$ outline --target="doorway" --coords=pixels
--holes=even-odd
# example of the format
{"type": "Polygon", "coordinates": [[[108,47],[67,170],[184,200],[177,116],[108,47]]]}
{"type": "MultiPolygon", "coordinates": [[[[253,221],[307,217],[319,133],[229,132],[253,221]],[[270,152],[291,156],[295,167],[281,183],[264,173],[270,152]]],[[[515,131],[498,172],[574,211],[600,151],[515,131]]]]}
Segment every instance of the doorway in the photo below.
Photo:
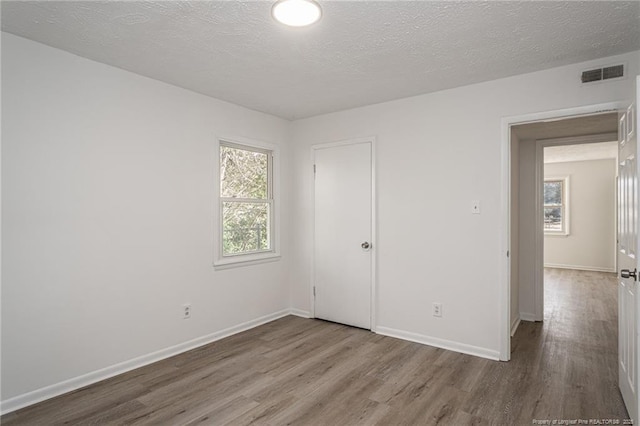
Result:
{"type": "MultiPolygon", "coordinates": [[[[620,275],[612,275],[618,283],[617,307],[612,305],[612,310],[617,311],[618,330],[608,331],[611,335],[619,334],[618,348],[608,348],[605,352],[617,354],[617,360],[604,370],[595,366],[587,359],[585,365],[591,366],[590,371],[613,371],[616,363],[620,374],[618,384],[630,417],[634,422],[637,418],[637,404],[636,395],[637,371],[636,317],[637,301],[635,289],[638,276],[637,245],[638,216],[637,177],[637,144],[636,125],[638,116],[634,103],[618,102],[503,119],[503,196],[503,207],[507,221],[507,231],[502,243],[506,249],[506,258],[503,264],[503,295],[510,296],[514,287],[516,292],[523,289],[522,282],[514,282],[512,264],[520,268],[515,277],[523,278],[522,265],[529,265],[533,284],[526,289],[524,296],[533,296],[532,320],[543,320],[543,288],[541,284],[543,265],[543,230],[544,220],[542,196],[543,186],[543,168],[541,159],[544,146],[543,138],[535,143],[535,161],[514,161],[514,153],[521,157],[523,152],[516,152],[523,147],[531,148],[531,144],[521,144],[515,128],[520,125],[535,125],[546,126],[550,123],[561,121],[564,125],[570,120],[590,117],[601,118],[608,112],[617,115],[618,125],[614,137],[606,139],[616,140],[618,149],[617,210],[618,229],[617,236],[617,265],[620,269],[620,275]],[[523,261],[523,253],[516,253],[516,257],[509,257],[509,250],[514,242],[512,231],[516,222],[519,232],[526,228],[514,216],[522,220],[523,203],[518,203],[515,212],[513,208],[513,200],[521,186],[514,186],[513,165],[519,170],[517,176],[522,178],[523,166],[532,169],[535,196],[533,200],[534,208],[528,210],[532,217],[529,228],[533,234],[529,244],[523,244],[522,232],[516,236],[518,249],[533,248],[533,261],[527,259],[523,261]]],[[[514,298],[506,298],[502,313],[503,329],[508,329],[510,309],[512,314],[514,298]]],[[[501,359],[508,360],[510,355],[506,350],[511,348],[510,335],[505,332],[501,337],[501,359]]],[[[543,325],[528,322],[526,328],[542,329],[543,325]]],[[[591,339],[587,336],[574,343],[587,344],[591,339]]],[[[580,358],[580,352],[571,354],[566,360],[580,358]]],[[[519,199],[531,201],[531,197],[523,196],[519,199]]],[[[522,292],[517,300],[521,302],[524,298],[522,292]]],[[[555,343],[563,339],[550,339],[555,343]]],[[[590,332],[598,327],[589,327],[590,332]]]]}
{"type": "Polygon", "coordinates": [[[313,146],[314,170],[314,264],[312,291],[314,317],[366,329],[372,330],[374,309],[373,305],[375,284],[375,225],[374,154],[374,141],[369,139],[313,146]]]}
{"type": "MultiPolygon", "coordinates": [[[[512,126],[512,163],[518,165],[511,169],[518,175],[512,188],[512,212],[511,245],[513,250],[511,276],[512,286],[511,317],[526,321],[542,321],[544,317],[544,265],[570,269],[587,269],[611,272],[615,271],[615,207],[613,199],[615,192],[615,166],[618,120],[618,112],[608,112],[512,126]],[[603,200],[597,215],[588,214],[586,205],[591,204],[593,185],[600,187],[600,192],[607,194],[610,200],[603,200]],[[545,187],[555,189],[557,197],[545,203],[545,187]],[[594,239],[600,243],[604,240],[607,247],[586,247],[596,245],[594,239]],[[595,225],[600,235],[592,239],[595,225]],[[549,160],[545,168],[545,152],[549,160]],[[598,256],[608,258],[596,260],[598,256]],[[547,181],[545,185],[545,169],[547,181]]],[[[512,332],[518,327],[512,319],[512,332]]]]}

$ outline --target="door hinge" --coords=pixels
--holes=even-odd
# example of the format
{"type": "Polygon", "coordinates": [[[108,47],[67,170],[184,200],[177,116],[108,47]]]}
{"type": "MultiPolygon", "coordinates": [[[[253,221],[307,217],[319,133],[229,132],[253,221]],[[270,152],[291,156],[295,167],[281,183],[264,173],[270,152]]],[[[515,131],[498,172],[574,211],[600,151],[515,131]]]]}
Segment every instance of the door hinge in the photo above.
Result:
{"type": "Polygon", "coordinates": [[[506,254],[508,258],[510,253],[508,250],[506,253],[506,254]]]}
{"type": "Polygon", "coordinates": [[[316,293],[316,288],[317,287],[313,286],[313,295],[315,299],[316,293]]]}
{"type": "Polygon", "coordinates": [[[314,176],[315,178],[316,170],[316,166],[314,163],[313,168],[314,176]]]}

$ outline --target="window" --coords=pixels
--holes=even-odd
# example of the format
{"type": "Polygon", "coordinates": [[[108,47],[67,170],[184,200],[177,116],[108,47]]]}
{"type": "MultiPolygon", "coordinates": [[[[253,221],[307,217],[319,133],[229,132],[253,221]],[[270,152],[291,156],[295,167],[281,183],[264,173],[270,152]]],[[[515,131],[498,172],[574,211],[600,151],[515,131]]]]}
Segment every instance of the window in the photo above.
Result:
{"type": "Polygon", "coordinates": [[[568,196],[568,178],[545,178],[543,194],[544,206],[544,232],[547,234],[553,234],[568,235],[568,208],[567,204],[568,196]]]}
{"type": "Polygon", "coordinates": [[[275,219],[274,178],[274,147],[269,148],[262,144],[240,143],[224,139],[218,141],[218,229],[216,241],[216,254],[214,262],[215,266],[256,261],[276,257],[275,219]]]}

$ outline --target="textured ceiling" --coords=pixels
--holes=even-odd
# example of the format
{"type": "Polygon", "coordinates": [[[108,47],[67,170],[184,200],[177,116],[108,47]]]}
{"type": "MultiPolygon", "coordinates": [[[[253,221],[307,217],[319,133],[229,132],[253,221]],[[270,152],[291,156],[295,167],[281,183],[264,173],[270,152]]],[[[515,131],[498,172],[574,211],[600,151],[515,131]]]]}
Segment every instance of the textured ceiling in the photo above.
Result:
{"type": "Polygon", "coordinates": [[[2,1],[2,30],[72,52],[78,55],[290,120],[578,62],[640,49],[640,1],[600,2],[596,1],[540,2],[328,1],[321,1],[324,17],[319,23],[307,28],[290,29],[274,22],[270,16],[271,1],[140,1],[106,2],[2,1]]]}
{"type": "Polygon", "coordinates": [[[617,159],[617,141],[612,142],[592,143],[573,145],[569,145],[550,147],[544,148],[544,163],[552,163],[574,161],[581,161],[605,159],[617,159]]]}

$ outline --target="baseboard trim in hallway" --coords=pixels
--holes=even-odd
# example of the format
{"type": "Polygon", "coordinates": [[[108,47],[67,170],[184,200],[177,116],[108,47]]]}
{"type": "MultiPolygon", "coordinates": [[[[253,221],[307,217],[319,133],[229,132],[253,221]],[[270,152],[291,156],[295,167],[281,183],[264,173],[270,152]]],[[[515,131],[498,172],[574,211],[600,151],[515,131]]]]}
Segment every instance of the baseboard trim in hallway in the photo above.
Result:
{"type": "Polygon", "coordinates": [[[571,270],[586,271],[600,272],[611,273],[615,273],[618,271],[614,268],[609,268],[585,266],[579,265],[575,265],[555,264],[545,263],[543,268],[567,269],[571,270]]]}
{"type": "Polygon", "coordinates": [[[521,322],[521,318],[519,316],[515,318],[511,325],[511,330],[510,334],[512,338],[513,337],[517,331],[518,328],[521,322]]]}

